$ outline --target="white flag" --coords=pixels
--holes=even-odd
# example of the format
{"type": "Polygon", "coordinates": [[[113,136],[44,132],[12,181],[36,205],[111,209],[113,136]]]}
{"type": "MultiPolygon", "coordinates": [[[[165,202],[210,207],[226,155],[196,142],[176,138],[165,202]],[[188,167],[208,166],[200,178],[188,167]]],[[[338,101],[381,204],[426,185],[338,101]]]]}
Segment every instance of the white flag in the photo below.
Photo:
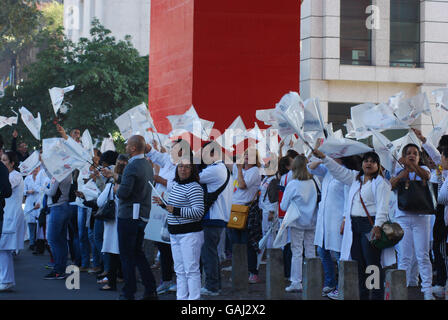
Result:
{"type": "Polygon", "coordinates": [[[310,131],[317,131],[324,130],[325,126],[321,113],[319,99],[317,98],[311,98],[304,101],[304,120],[303,129],[305,132],[310,131]]]}
{"type": "Polygon", "coordinates": [[[341,139],[334,137],[328,137],[324,142],[319,148],[319,150],[329,157],[334,158],[339,158],[353,155],[362,154],[373,150],[373,149],[364,144],[360,142],[348,139],[341,139]]]}
{"type": "Polygon", "coordinates": [[[110,133],[109,132],[109,137],[104,138],[101,145],[100,150],[101,153],[103,153],[107,151],[115,151],[116,149],[114,144],[113,139],[110,133]]]}
{"type": "Polygon", "coordinates": [[[262,130],[261,131],[257,124],[258,123],[254,122],[254,128],[253,128],[248,131],[247,132],[246,137],[249,138],[260,141],[261,140],[264,138],[264,134],[262,130]]]}
{"type": "Polygon", "coordinates": [[[0,116],[0,128],[1,128],[7,125],[12,126],[12,124],[17,124],[18,120],[18,118],[17,116],[13,117],[8,117],[0,116]]]}
{"type": "Polygon", "coordinates": [[[211,130],[212,130],[215,123],[207,120],[200,119],[193,105],[184,114],[167,116],[167,118],[170,122],[172,129],[170,136],[177,135],[181,135],[184,131],[189,132],[202,139],[203,140],[208,140],[210,135],[211,130]]]}
{"type": "Polygon", "coordinates": [[[23,176],[26,176],[32,173],[32,171],[38,167],[41,163],[39,159],[39,150],[35,150],[25,161],[21,162],[19,166],[20,172],[23,176]]]}
{"type": "Polygon", "coordinates": [[[78,190],[83,193],[87,201],[97,199],[100,194],[101,193],[96,184],[91,178],[88,182],[79,186],[78,190]]]}
{"type": "Polygon", "coordinates": [[[343,125],[346,127],[347,133],[345,136],[346,138],[350,138],[355,139],[356,137],[356,133],[354,128],[353,123],[351,119],[347,119],[345,124],[343,125]]]}
{"type": "Polygon", "coordinates": [[[276,109],[264,109],[260,110],[256,110],[256,116],[257,120],[264,122],[265,125],[274,126],[275,126],[279,123],[277,123],[276,113],[276,109]]]}
{"type": "Polygon", "coordinates": [[[153,121],[150,113],[145,103],[143,103],[130,109],[124,113],[114,120],[120,131],[125,140],[129,139],[133,135],[140,135],[144,136],[146,131],[151,128],[155,129],[153,121]]]}
{"type": "Polygon", "coordinates": [[[395,162],[394,155],[394,145],[389,139],[379,132],[373,131],[372,143],[375,151],[380,158],[381,165],[387,170],[393,174],[394,162],[395,162]]]}
{"type": "Polygon", "coordinates": [[[423,113],[427,115],[431,115],[431,112],[429,102],[426,93],[421,93],[409,99],[401,100],[398,108],[396,112],[397,117],[399,118],[401,122],[405,123],[406,125],[410,125],[423,113]]]}
{"type": "Polygon", "coordinates": [[[36,118],[34,118],[30,111],[26,109],[26,108],[22,106],[19,110],[22,120],[26,126],[37,140],[40,140],[41,121],[41,117],[39,111],[36,118]]]}
{"type": "Polygon", "coordinates": [[[441,121],[441,122],[436,125],[429,134],[428,137],[432,144],[437,147],[442,136],[443,135],[447,132],[448,128],[448,114],[444,116],[444,117],[441,121]]]}
{"type": "Polygon", "coordinates": [[[282,130],[286,129],[291,130],[301,136],[303,131],[304,113],[304,104],[298,93],[294,92],[290,92],[282,97],[279,103],[276,104],[276,108],[278,117],[277,119],[279,122],[279,131],[283,136],[282,130]]]}
{"type": "Polygon", "coordinates": [[[373,134],[368,130],[374,130],[381,131],[389,129],[403,129],[408,128],[408,125],[399,121],[388,104],[382,104],[376,105],[372,103],[366,103],[364,104],[358,105],[351,108],[351,115],[356,134],[357,140],[366,138],[373,134]]]}
{"type": "Polygon", "coordinates": [[[448,111],[448,88],[440,88],[442,89],[437,89],[432,92],[432,95],[434,95],[436,102],[436,107],[438,110],[442,109],[446,111],[448,111]]]}
{"type": "Polygon", "coordinates": [[[73,170],[78,169],[82,169],[87,163],[83,160],[78,158],[72,157],[72,153],[66,145],[63,138],[51,138],[49,139],[43,139],[42,144],[42,150],[43,150],[41,158],[45,166],[51,175],[53,177],[59,182],[66,178],[73,170]]]}
{"type": "Polygon", "coordinates": [[[49,90],[51,100],[55,114],[57,115],[57,113],[60,108],[64,98],[64,94],[73,90],[74,90],[75,86],[74,85],[63,88],[55,87],[54,87],[50,89],[49,90]]]}
{"type": "Polygon", "coordinates": [[[400,92],[390,97],[388,103],[389,107],[395,112],[399,107],[400,101],[404,99],[404,92],[400,92]]]}
{"type": "Polygon", "coordinates": [[[90,133],[88,129],[86,129],[83,133],[81,138],[82,144],[82,145],[85,149],[89,151],[92,157],[94,156],[93,145],[92,139],[90,133]]]}

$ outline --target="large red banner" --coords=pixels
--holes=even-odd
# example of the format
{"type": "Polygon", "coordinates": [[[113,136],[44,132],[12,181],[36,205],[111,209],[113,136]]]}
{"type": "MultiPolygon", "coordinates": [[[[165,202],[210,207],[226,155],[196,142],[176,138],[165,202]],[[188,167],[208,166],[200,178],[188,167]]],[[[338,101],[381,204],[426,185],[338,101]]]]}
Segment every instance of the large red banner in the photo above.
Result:
{"type": "Polygon", "coordinates": [[[216,122],[214,127],[223,132],[237,116],[241,115],[247,128],[251,128],[256,120],[254,111],[258,109],[273,108],[283,95],[290,91],[299,91],[300,39],[300,3],[296,0],[224,0],[151,0],[151,28],[149,66],[149,107],[157,128],[161,133],[167,133],[172,129],[165,116],[183,113],[194,105],[200,118],[216,122]]]}

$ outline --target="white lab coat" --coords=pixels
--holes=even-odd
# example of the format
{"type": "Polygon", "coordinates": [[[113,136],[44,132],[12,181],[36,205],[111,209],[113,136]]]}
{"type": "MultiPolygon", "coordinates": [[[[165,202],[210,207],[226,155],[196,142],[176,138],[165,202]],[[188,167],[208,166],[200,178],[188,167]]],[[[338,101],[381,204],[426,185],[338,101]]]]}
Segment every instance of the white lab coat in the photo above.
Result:
{"type": "Polygon", "coordinates": [[[4,216],[2,232],[0,239],[0,250],[19,250],[24,248],[25,228],[26,230],[24,214],[22,208],[24,184],[22,176],[19,172],[15,170],[9,173],[9,178],[12,190],[12,196],[6,199],[5,200],[4,216]]]}
{"type": "Polygon", "coordinates": [[[315,235],[314,244],[322,248],[338,252],[341,250],[342,236],[340,233],[340,229],[344,215],[345,198],[348,196],[349,186],[334,178],[324,165],[321,164],[313,170],[308,170],[314,175],[323,177],[321,194],[322,198],[319,204],[315,235]]]}
{"type": "Polygon", "coordinates": [[[97,203],[98,207],[104,206],[108,200],[115,200],[115,219],[113,220],[104,221],[103,246],[101,252],[116,254],[119,254],[118,232],[117,229],[118,204],[118,200],[115,196],[113,191],[109,190],[114,187],[112,183],[108,183],[105,187],[102,193],[98,196],[97,203]]]}
{"type": "Polygon", "coordinates": [[[312,179],[308,180],[300,180],[294,179],[289,181],[285,189],[282,200],[280,204],[280,208],[285,211],[287,210],[291,202],[294,202],[299,212],[299,218],[294,221],[290,226],[300,229],[307,230],[311,230],[315,229],[317,218],[317,192],[315,184],[312,179]]]}
{"type": "Polygon", "coordinates": [[[36,203],[40,203],[40,192],[41,190],[38,179],[38,174],[34,179],[32,174],[25,178],[24,183],[24,196],[26,197],[24,209],[26,223],[37,223],[37,219],[39,215],[40,209],[33,209],[36,203]],[[31,190],[35,192],[32,194],[27,194],[27,192],[31,190]]]}
{"type": "MultiPolygon", "coordinates": [[[[354,170],[350,170],[338,164],[332,159],[329,157],[325,157],[323,163],[331,174],[337,179],[350,187],[348,195],[345,200],[344,211],[345,223],[343,237],[341,247],[341,260],[351,260],[350,254],[353,238],[351,226],[351,213],[354,197],[360,188],[360,183],[356,178],[359,172],[354,170]]],[[[387,219],[389,211],[389,200],[392,193],[390,183],[379,175],[377,178],[373,179],[371,184],[376,206],[376,213],[375,226],[381,226],[387,219]]],[[[396,258],[394,248],[390,247],[382,250],[381,257],[381,262],[383,267],[389,266],[396,263],[396,258]]]]}

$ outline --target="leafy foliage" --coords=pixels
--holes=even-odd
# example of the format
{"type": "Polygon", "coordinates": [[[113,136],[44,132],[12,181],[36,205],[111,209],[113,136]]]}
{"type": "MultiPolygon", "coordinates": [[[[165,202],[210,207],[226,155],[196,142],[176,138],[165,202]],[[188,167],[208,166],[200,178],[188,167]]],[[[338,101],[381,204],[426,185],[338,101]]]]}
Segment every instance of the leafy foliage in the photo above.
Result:
{"type": "MultiPolygon", "coordinates": [[[[6,90],[4,99],[0,99],[0,115],[9,115],[11,106],[16,110],[24,105],[35,117],[39,111],[42,119],[41,139],[58,136],[55,126],[55,117],[48,90],[53,87],[64,87],[75,84],[75,90],[65,94],[64,102],[68,107],[68,113],[57,116],[61,125],[68,131],[76,127],[82,131],[88,129],[93,139],[101,139],[112,133],[115,141],[119,141],[118,129],[113,120],[121,114],[134,106],[147,101],[148,75],[148,56],[141,57],[131,43],[129,37],[124,41],[117,41],[110,35],[111,31],[104,28],[95,18],[92,22],[90,39],[82,38],[76,44],[64,38],[61,29],[55,31],[45,30],[40,33],[37,43],[41,50],[38,55],[38,60],[27,68],[27,79],[20,84],[15,92],[11,90],[6,90]]],[[[20,119],[18,130],[28,144],[39,147],[38,141],[34,139],[20,119]]],[[[3,127],[0,133],[7,131],[11,132],[15,128],[3,127]]]]}

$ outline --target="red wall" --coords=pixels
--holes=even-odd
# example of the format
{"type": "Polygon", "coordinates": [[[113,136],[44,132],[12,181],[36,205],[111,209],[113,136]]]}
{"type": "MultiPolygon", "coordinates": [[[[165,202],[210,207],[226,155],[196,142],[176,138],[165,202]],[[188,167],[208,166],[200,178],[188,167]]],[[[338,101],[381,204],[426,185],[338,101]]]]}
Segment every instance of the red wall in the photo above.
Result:
{"type": "Polygon", "coordinates": [[[165,116],[171,114],[179,114],[184,112],[193,104],[201,118],[215,122],[215,128],[224,131],[238,115],[242,116],[247,128],[253,127],[256,109],[272,108],[286,92],[299,90],[300,35],[300,6],[297,0],[274,1],[270,0],[169,0],[153,0],[151,4],[151,35],[149,77],[149,106],[157,127],[161,132],[168,133],[171,128],[165,116]]]}

